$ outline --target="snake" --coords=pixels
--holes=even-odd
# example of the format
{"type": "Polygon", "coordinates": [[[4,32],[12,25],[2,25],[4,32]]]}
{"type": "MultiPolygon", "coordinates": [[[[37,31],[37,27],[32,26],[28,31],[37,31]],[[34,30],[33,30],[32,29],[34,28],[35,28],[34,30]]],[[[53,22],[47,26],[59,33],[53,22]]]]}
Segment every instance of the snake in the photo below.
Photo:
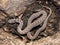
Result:
{"type": "Polygon", "coordinates": [[[47,21],[51,14],[51,9],[45,6],[42,7],[45,7],[50,10],[50,15],[49,13],[48,17],[46,11],[42,10],[40,10],[36,13],[32,14],[32,15],[28,20],[27,27],[23,30],[22,31],[23,21],[22,22],[21,17],[24,15],[22,14],[18,17],[20,18],[15,19],[11,19],[7,21],[10,23],[13,23],[18,22],[19,24],[17,28],[17,31],[21,34],[27,34],[27,37],[32,40],[36,38],[41,31],[43,31],[44,28],[45,30],[47,23],[47,21]],[[42,24],[43,21],[44,23],[41,28],[38,29],[34,35],[35,36],[32,36],[30,31],[31,31],[32,28],[37,26],[41,24],[42,24]],[[36,18],[39,17],[38,19],[33,22],[31,21],[36,18]],[[39,16],[42,14],[42,16],[40,18],[39,16]]]}
{"type": "MultiPolygon", "coordinates": [[[[47,25],[48,19],[50,16],[52,12],[50,8],[46,7],[46,8],[50,10],[50,12],[46,19],[45,20],[41,28],[38,29],[34,35],[30,34],[32,33],[30,32],[27,33],[27,37],[32,40],[33,40],[37,37],[39,33],[45,29],[47,25]]],[[[29,24],[33,21],[31,19],[32,17],[31,15],[30,19],[29,24]]],[[[36,18],[36,17],[35,16],[35,18],[36,18]]],[[[44,17],[43,16],[43,18],[44,18],[44,17]]],[[[43,20],[43,19],[42,18],[42,20],[43,20]]]]}
{"type": "MultiPolygon", "coordinates": [[[[28,19],[28,23],[29,23],[32,18],[37,17],[41,15],[38,14],[45,14],[40,18],[39,18],[34,22],[30,24],[26,25],[28,26],[23,30],[21,30],[23,25],[23,21],[19,18],[20,19],[11,19],[7,22],[11,23],[18,22],[20,23],[18,27],[17,26],[17,31],[21,34],[26,34],[30,31],[31,31],[32,28],[39,25],[40,24],[44,21],[47,16],[46,12],[44,11],[40,11],[42,12],[39,12],[32,14],[32,17],[31,19],[28,19]],[[43,17],[44,17],[44,18],[43,19],[43,17]]],[[[21,14],[20,17],[22,16],[21,14]]]]}

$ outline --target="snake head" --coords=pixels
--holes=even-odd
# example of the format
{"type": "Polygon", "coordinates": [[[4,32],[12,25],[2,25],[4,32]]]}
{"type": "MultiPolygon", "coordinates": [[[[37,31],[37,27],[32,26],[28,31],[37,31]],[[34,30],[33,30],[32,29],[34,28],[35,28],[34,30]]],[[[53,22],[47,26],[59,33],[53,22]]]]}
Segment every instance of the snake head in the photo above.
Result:
{"type": "Polygon", "coordinates": [[[22,14],[16,19],[9,19],[8,21],[9,23],[13,23],[18,22],[18,23],[22,22],[21,18],[23,14],[22,14]]]}
{"type": "Polygon", "coordinates": [[[17,19],[9,19],[8,22],[11,23],[15,23],[15,20],[17,19]]]}

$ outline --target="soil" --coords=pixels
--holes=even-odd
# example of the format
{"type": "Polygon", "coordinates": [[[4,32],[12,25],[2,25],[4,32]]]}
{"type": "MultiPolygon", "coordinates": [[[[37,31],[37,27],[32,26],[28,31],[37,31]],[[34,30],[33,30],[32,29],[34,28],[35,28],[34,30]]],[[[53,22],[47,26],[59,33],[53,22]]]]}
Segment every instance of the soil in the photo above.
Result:
{"type": "MultiPolygon", "coordinates": [[[[52,1],[52,0],[46,0],[46,1],[44,0],[42,1],[42,0],[35,0],[35,1],[33,1],[33,3],[29,2],[29,0],[28,0],[27,6],[26,6],[22,3],[22,5],[24,5],[24,6],[21,7],[21,8],[19,7],[19,9],[17,9],[17,7],[15,7],[15,9],[19,10],[19,11],[14,10],[17,12],[17,15],[14,15],[15,13],[14,11],[12,12],[12,10],[13,8],[11,8],[8,10],[5,11],[6,8],[5,8],[5,6],[8,6],[6,4],[8,0],[4,1],[3,0],[1,1],[0,6],[2,7],[0,8],[0,15],[1,17],[0,17],[0,45],[60,45],[60,5],[58,4],[58,1],[56,2],[54,0],[52,1]],[[52,9],[52,14],[51,17],[49,18],[48,23],[46,29],[40,33],[36,39],[32,41],[32,40],[29,40],[26,35],[21,35],[17,32],[17,27],[19,25],[18,23],[10,24],[7,22],[9,19],[16,18],[22,13],[23,14],[23,17],[21,18],[23,20],[24,24],[22,29],[24,29],[27,26],[27,22],[29,18],[32,14],[36,12],[35,10],[37,10],[37,9],[42,9],[45,10],[48,13],[50,12],[47,9],[43,8],[43,6],[42,5],[50,7],[52,9]],[[28,3],[32,3],[28,5],[28,3]],[[9,13],[9,11],[13,13],[9,13]],[[21,9],[20,11],[19,9],[21,9]],[[10,15],[12,15],[10,16],[10,15]],[[2,6],[3,5],[3,6],[2,6]],[[3,8],[2,8],[3,7],[3,8]],[[4,9],[3,8],[4,8],[4,9]]],[[[34,34],[34,32],[36,32],[37,28],[34,28],[33,34],[34,34]]],[[[24,2],[24,0],[23,1],[24,2]]],[[[20,0],[21,1],[21,0],[20,0]]],[[[18,2],[18,1],[17,1],[18,2]]],[[[13,3],[13,2],[12,2],[13,3]]],[[[18,3],[19,4],[19,3],[18,3]]],[[[11,6],[11,5],[10,5],[11,6]]]]}

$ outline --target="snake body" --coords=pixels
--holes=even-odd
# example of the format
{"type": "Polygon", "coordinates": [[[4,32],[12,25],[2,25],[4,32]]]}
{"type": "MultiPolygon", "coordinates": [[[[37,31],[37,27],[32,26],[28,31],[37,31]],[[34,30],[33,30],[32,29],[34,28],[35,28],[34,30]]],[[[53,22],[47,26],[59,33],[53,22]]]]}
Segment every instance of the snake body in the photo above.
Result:
{"type": "MultiPolygon", "coordinates": [[[[50,16],[52,12],[50,8],[46,7],[46,8],[50,10],[50,13],[45,20],[41,28],[40,27],[32,37],[31,32],[29,32],[27,33],[27,37],[32,40],[36,38],[40,32],[44,30],[46,28],[48,19],[50,16]]],[[[30,22],[31,24],[32,19],[30,22]]],[[[35,16],[35,18],[36,18],[36,17],[35,16]]],[[[43,16],[43,18],[44,18],[44,17],[43,16]]],[[[43,20],[43,19],[42,18],[42,20],[43,20]]]]}
{"type": "MultiPolygon", "coordinates": [[[[21,19],[22,15],[20,15],[18,19],[12,19],[8,20],[9,23],[13,23],[18,22],[20,23],[17,28],[17,31],[21,34],[27,34],[27,37],[32,40],[36,38],[40,32],[44,30],[46,27],[48,18],[50,17],[51,13],[51,9],[47,7],[46,8],[50,10],[50,15],[49,13],[48,17],[46,11],[42,10],[39,11],[39,12],[32,14],[32,15],[28,20],[27,27],[23,30],[22,31],[23,21],[21,19]],[[30,31],[31,31],[32,28],[37,26],[41,24],[42,22],[43,24],[41,28],[38,29],[34,35],[35,36],[32,36],[30,31]],[[38,18],[38,19],[33,22],[31,21],[41,15],[42,13],[42,16],[38,18]],[[43,23],[43,22],[44,22],[45,23],[43,23]]],[[[44,7],[45,7],[45,6],[44,5],[44,7]]]]}
{"type": "Polygon", "coordinates": [[[26,28],[23,30],[20,29],[23,27],[20,27],[24,25],[20,22],[20,24],[17,28],[17,31],[21,34],[26,34],[30,31],[31,31],[32,28],[39,25],[40,24],[44,21],[47,16],[45,11],[40,11],[42,12],[38,12],[34,14],[33,13],[30,19],[28,19],[28,23],[28,24],[26,28]],[[31,20],[32,22],[32,19],[36,17],[37,17],[42,14],[43,13],[44,13],[42,17],[37,19],[37,20],[32,23],[29,23],[31,20]],[[43,17],[44,17],[44,18],[43,19],[43,17]],[[32,18],[32,17],[33,17],[33,18],[32,18]]]}
{"type": "Polygon", "coordinates": [[[9,20],[9,24],[10,23],[18,22],[18,20],[20,24],[19,25],[17,28],[17,31],[21,34],[27,34],[33,27],[37,26],[43,22],[47,16],[46,12],[42,10],[42,11],[32,14],[31,18],[29,19],[28,20],[28,26],[23,30],[21,30],[23,25],[23,21],[21,20],[20,19],[22,15],[21,14],[19,19],[13,19],[9,20]],[[31,23],[29,22],[33,20],[32,19],[39,16],[42,14],[44,15],[42,17],[37,19],[35,22],[31,23]],[[43,19],[43,17],[44,17],[44,18],[43,19]],[[33,18],[32,18],[32,17],[33,17],[33,18]]]}

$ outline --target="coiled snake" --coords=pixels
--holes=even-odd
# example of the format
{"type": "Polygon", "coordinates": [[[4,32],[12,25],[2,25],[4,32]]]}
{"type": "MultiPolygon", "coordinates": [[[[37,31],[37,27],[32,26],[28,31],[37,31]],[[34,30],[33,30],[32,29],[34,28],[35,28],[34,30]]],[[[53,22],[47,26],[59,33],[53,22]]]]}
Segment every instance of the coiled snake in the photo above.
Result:
{"type": "Polygon", "coordinates": [[[43,10],[40,10],[37,13],[32,14],[32,16],[28,19],[27,27],[24,30],[22,30],[22,26],[23,26],[23,21],[21,20],[21,18],[23,14],[20,15],[19,18],[16,19],[10,19],[10,20],[8,20],[9,23],[15,23],[15,22],[21,23],[18,25],[17,30],[20,34],[27,34],[27,37],[32,40],[35,39],[38,36],[39,33],[44,30],[46,27],[47,26],[48,18],[49,18],[52,12],[50,8],[45,6],[42,6],[50,10],[50,12],[49,15],[47,15],[46,11],[43,10]],[[32,37],[31,32],[30,32],[33,27],[35,27],[43,23],[43,25],[36,32],[32,37]],[[39,17],[37,20],[34,21],[34,22],[31,21],[36,18],[39,17]],[[41,17],[39,17],[42,14],[42,16],[41,17]],[[44,23],[43,23],[44,22],[44,23]]]}

